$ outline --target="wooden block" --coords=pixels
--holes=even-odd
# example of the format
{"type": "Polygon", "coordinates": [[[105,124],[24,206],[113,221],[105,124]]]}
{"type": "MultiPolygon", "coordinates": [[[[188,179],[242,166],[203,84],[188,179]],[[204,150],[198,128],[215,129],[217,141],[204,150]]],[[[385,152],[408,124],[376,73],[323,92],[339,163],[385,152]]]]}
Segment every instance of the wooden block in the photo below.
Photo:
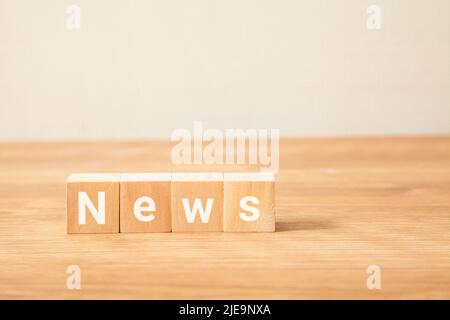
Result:
{"type": "Polygon", "coordinates": [[[172,173],[172,232],[190,232],[213,231],[223,231],[223,174],[219,173],[172,173]]]}
{"type": "Polygon", "coordinates": [[[71,174],[67,180],[67,233],[119,233],[119,194],[120,174],[71,174]]]}
{"type": "Polygon", "coordinates": [[[120,232],[171,232],[171,203],[170,199],[171,187],[171,173],[131,173],[121,175],[120,184],[120,232]]]}
{"type": "Polygon", "coordinates": [[[272,173],[224,173],[224,232],[275,232],[275,200],[274,177],[272,173]]]}

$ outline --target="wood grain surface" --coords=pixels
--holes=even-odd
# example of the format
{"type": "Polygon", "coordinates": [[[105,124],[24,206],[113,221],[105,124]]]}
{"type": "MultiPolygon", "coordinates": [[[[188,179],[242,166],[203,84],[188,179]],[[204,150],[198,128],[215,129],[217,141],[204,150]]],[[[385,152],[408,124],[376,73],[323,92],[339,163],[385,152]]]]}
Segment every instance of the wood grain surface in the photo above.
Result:
{"type": "Polygon", "coordinates": [[[106,234],[66,234],[65,183],[68,174],[75,172],[120,172],[209,170],[213,168],[172,166],[170,159],[171,142],[22,142],[0,143],[0,298],[68,298],[152,298],[156,299],[215,298],[295,299],[306,298],[450,298],[450,137],[415,137],[411,138],[355,138],[283,140],[280,145],[281,167],[276,179],[277,232],[247,234],[226,233],[106,234]],[[381,290],[369,290],[366,285],[367,267],[378,264],[382,271],[381,290]],[[81,290],[68,290],[66,286],[68,265],[79,265],[81,269],[81,290]]]}

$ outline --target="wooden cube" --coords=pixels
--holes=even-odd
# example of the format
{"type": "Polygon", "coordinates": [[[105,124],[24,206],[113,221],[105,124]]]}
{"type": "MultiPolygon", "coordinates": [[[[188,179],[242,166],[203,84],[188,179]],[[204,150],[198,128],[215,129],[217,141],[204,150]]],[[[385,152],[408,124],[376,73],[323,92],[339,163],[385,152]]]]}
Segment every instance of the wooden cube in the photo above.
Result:
{"type": "Polygon", "coordinates": [[[170,208],[171,180],[171,173],[130,173],[121,175],[120,184],[120,232],[171,232],[171,212],[170,208]]]}
{"type": "Polygon", "coordinates": [[[191,232],[214,231],[223,231],[223,174],[219,173],[172,173],[172,232],[191,232]]]}
{"type": "Polygon", "coordinates": [[[275,232],[275,200],[274,177],[272,173],[224,173],[224,232],[275,232]]]}
{"type": "Polygon", "coordinates": [[[67,233],[119,233],[119,194],[120,174],[71,174],[67,180],[67,233]]]}

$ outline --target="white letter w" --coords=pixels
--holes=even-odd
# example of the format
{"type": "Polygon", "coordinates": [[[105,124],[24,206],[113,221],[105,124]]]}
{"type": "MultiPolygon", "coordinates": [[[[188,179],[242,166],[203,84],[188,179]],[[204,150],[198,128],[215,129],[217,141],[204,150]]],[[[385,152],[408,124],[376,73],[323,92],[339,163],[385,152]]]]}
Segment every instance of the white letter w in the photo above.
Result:
{"type": "Polygon", "coordinates": [[[198,198],[194,199],[194,204],[192,210],[192,212],[190,208],[189,199],[183,198],[182,200],[188,224],[189,223],[194,223],[196,212],[199,211],[200,216],[202,223],[208,223],[212,208],[214,199],[210,198],[207,199],[206,210],[204,210],[200,199],[198,198]]]}

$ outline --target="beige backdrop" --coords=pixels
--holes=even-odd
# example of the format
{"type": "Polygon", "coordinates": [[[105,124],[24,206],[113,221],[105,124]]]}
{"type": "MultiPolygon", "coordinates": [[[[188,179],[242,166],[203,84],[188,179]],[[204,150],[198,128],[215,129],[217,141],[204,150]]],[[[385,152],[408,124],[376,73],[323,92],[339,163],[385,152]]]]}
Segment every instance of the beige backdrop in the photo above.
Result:
{"type": "Polygon", "coordinates": [[[450,0],[403,0],[387,1],[345,0],[336,1],[300,0],[196,0],[122,1],[0,0],[0,139],[30,139],[168,137],[174,128],[191,127],[193,119],[203,120],[207,127],[279,128],[284,135],[314,135],[450,133],[450,0]],[[76,31],[66,29],[66,7],[77,3],[81,8],[81,30],[76,31]],[[381,7],[381,30],[368,30],[366,9],[372,3],[381,7]]]}

